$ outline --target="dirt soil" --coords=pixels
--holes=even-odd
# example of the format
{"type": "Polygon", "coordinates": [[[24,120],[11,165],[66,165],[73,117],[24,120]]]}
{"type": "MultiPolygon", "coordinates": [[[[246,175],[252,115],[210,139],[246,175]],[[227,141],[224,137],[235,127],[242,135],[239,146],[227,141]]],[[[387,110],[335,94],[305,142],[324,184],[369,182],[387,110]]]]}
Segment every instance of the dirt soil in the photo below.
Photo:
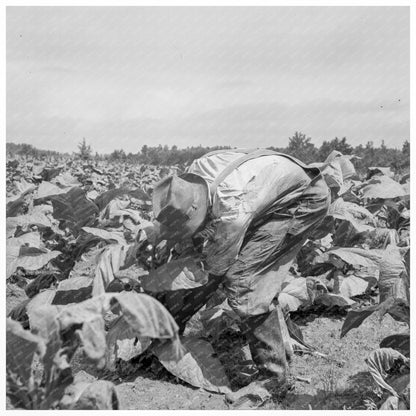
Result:
{"type": "MultiPolygon", "coordinates": [[[[341,317],[311,315],[295,320],[302,330],[306,342],[316,347],[318,351],[329,356],[325,358],[308,354],[296,355],[292,361],[290,378],[294,381],[293,387],[284,398],[266,403],[260,408],[267,409],[307,410],[312,409],[332,410],[351,409],[370,409],[372,405],[379,403],[376,386],[367,370],[364,359],[379,346],[379,342],[386,336],[406,331],[407,325],[395,321],[389,316],[385,316],[381,324],[377,318],[370,316],[359,328],[351,330],[342,340],[339,336],[343,322],[341,317]],[[296,380],[296,376],[311,382],[296,380]]],[[[120,372],[104,374],[87,365],[80,357],[73,361],[74,373],[81,369],[102,378],[115,382],[120,402],[120,408],[125,410],[142,409],[226,409],[233,408],[224,400],[224,396],[197,389],[173,377],[158,363],[150,358],[146,363],[129,362],[120,372]]],[[[232,365],[233,352],[229,351],[231,359],[228,363],[222,360],[227,373],[232,365]]]]}

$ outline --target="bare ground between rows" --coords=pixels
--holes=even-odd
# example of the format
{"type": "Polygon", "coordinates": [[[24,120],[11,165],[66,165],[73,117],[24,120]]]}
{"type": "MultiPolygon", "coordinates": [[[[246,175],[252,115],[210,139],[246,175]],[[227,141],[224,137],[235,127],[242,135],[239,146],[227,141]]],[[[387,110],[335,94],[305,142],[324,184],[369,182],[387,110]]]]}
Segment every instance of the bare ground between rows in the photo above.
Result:
{"type": "MultiPolygon", "coordinates": [[[[380,342],[385,336],[406,331],[406,325],[395,321],[386,315],[380,325],[376,317],[370,317],[358,328],[353,330],[342,339],[339,338],[343,319],[320,316],[310,316],[299,321],[306,341],[329,357],[325,358],[304,354],[295,356],[291,363],[291,378],[295,380],[293,387],[284,398],[266,403],[262,409],[286,409],[290,410],[313,409],[367,409],[371,403],[377,403],[379,399],[376,393],[376,387],[368,371],[364,361],[371,352],[378,347],[380,342]],[[296,380],[296,377],[310,380],[310,383],[296,380]]],[[[198,389],[178,380],[156,364],[152,363],[148,366],[132,364],[130,374],[114,373],[101,374],[78,357],[73,362],[74,372],[83,370],[115,382],[120,401],[120,409],[230,409],[223,396],[198,389]]],[[[235,354],[231,350],[226,363],[227,356],[220,357],[228,373],[234,364],[235,354]]]]}

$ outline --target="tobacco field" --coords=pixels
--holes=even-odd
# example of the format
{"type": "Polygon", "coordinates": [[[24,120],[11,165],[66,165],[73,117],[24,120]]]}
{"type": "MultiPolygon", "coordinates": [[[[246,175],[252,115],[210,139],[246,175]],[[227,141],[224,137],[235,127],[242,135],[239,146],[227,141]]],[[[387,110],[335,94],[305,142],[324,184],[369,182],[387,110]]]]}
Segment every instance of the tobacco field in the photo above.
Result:
{"type": "Polygon", "coordinates": [[[12,409],[402,409],[410,409],[410,232],[410,175],[398,175],[388,167],[368,167],[366,174],[356,174],[353,158],[334,151],[320,167],[332,193],[332,202],[327,216],[317,231],[304,245],[283,281],[274,303],[280,314],[286,351],[291,363],[287,389],[274,391],[257,390],[241,396],[235,394],[248,383],[238,366],[250,353],[238,325],[238,318],[229,307],[220,287],[212,298],[188,323],[183,333],[163,303],[162,291],[167,292],[178,308],[184,307],[183,291],[196,273],[205,273],[192,264],[175,262],[175,253],[168,252],[162,242],[154,250],[153,265],[158,267],[158,286],[154,285],[137,255],[143,248],[152,219],[151,193],[153,185],[167,174],[180,173],[176,167],[165,167],[118,162],[90,161],[72,157],[42,157],[16,156],[7,160],[6,209],[7,408],[12,409]]]}

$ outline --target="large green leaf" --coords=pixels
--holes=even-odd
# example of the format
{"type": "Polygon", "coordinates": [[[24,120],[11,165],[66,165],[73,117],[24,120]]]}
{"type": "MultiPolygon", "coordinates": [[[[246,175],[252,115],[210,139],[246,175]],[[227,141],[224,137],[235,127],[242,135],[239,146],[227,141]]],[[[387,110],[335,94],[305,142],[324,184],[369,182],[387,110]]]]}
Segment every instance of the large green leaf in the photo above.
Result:
{"type": "Polygon", "coordinates": [[[393,199],[399,197],[404,197],[408,195],[408,194],[402,186],[401,184],[395,181],[389,177],[385,175],[381,175],[379,176],[375,176],[370,179],[364,183],[362,188],[360,189],[360,193],[363,198],[374,199],[393,199]]]}
{"type": "Polygon", "coordinates": [[[345,336],[351,329],[359,327],[365,319],[375,312],[377,312],[380,319],[387,313],[388,313],[395,319],[409,324],[410,318],[410,308],[406,301],[390,297],[379,304],[356,310],[350,310],[347,315],[341,330],[341,337],[345,336]]]}
{"type": "Polygon", "coordinates": [[[13,236],[18,226],[25,228],[32,225],[36,225],[39,229],[50,228],[54,227],[50,217],[53,211],[53,207],[46,205],[40,205],[34,207],[29,214],[22,215],[15,217],[8,217],[6,220],[6,233],[7,237],[13,236]]]}
{"type": "Polygon", "coordinates": [[[360,157],[353,155],[345,155],[340,152],[334,149],[326,158],[325,163],[330,163],[332,164],[337,163],[341,171],[343,180],[351,179],[357,176],[354,166],[351,161],[353,159],[360,159],[360,157]]]}
{"type": "Polygon", "coordinates": [[[405,281],[406,270],[406,266],[398,247],[391,245],[389,245],[386,249],[380,252],[380,261],[379,265],[380,269],[379,285],[380,293],[380,302],[382,302],[390,296],[392,296],[406,300],[407,296],[405,287],[403,286],[402,293],[397,293],[397,287],[398,289],[401,282],[402,276],[405,281]]]}
{"type": "Polygon", "coordinates": [[[104,241],[111,243],[127,244],[122,232],[118,231],[108,231],[103,229],[97,228],[87,227],[83,227],[82,230],[87,233],[95,236],[99,238],[104,241]]]}
{"type": "Polygon", "coordinates": [[[24,193],[26,194],[23,194],[18,198],[14,200],[10,200],[7,202],[6,209],[6,216],[9,217],[14,217],[18,216],[22,214],[26,211],[28,206],[30,206],[31,201],[31,197],[28,193],[24,193]]]}
{"type": "Polygon", "coordinates": [[[42,358],[46,351],[44,340],[40,337],[31,333],[31,332],[23,329],[19,323],[7,317],[6,324],[6,365],[8,370],[20,376],[23,383],[27,383],[31,377],[32,373],[32,364],[35,354],[39,354],[42,358]]]}
{"type": "Polygon", "coordinates": [[[343,220],[355,221],[363,225],[375,225],[375,219],[373,214],[364,207],[354,203],[346,201],[342,198],[337,198],[330,206],[327,215],[331,215],[335,218],[343,220]]]}
{"type": "Polygon", "coordinates": [[[178,332],[179,328],[173,318],[163,305],[150,296],[132,292],[123,292],[118,294],[108,293],[94,297],[78,304],[70,305],[62,309],[56,318],[62,330],[82,326],[78,329],[80,338],[84,341],[83,347],[86,354],[95,361],[99,361],[105,357],[106,349],[106,342],[104,328],[104,315],[111,310],[119,312],[136,336],[170,341],[176,360],[182,355],[178,332]]]}
{"type": "Polygon", "coordinates": [[[37,199],[38,204],[50,200],[53,206],[53,215],[56,220],[64,220],[73,227],[79,228],[93,222],[98,215],[98,207],[86,197],[86,193],[83,189],[76,187],[70,189],[66,192],[58,195],[52,195],[37,199]]]}
{"type": "Polygon", "coordinates": [[[340,259],[344,262],[352,266],[376,267],[380,267],[379,266],[381,255],[380,251],[374,250],[367,250],[359,248],[351,247],[335,247],[332,249],[328,250],[325,254],[329,256],[330,259],[331,255],[340,259]]]}
{"type": "Polygon", "coordinates": [[[64,306],[51,305],[54,294],[52,290],[42,292],[33,298],[27,306],[27,314],[29,318],[30,327],[31,331],[40,335],[45,339],[49,339],[52,333],[57,327],[56,318],[64,306]]]}
{"type": "Polygon", "coordinates": [[[42,248],[25,246],[25,245],[20,246],[18,245],[11,244],[7,246],[7,254],[6,277],[10,277],[16,270],[19,267],[32,271],[37,270],[45,266],[48,262],[61,254],[61,252],[56,250],[52,251],[42,248]]]}
{"type": "Polygon", "coordinates": [[[82,185],[79,181],[68,172],[64,172],[55,177],[52,181],[52,182],[57,184],[60,186],[65,188],[78,187],[82,185]]]}
{"type": "Polygon", "coordinates": [[[388,376],[387,372],[398,362],[404,363],[405,365],[409,363],[409,361],[404,355],[397,351],[391,348],[381,348],[369,354],[370,355],[366,360],[370,373],[378,386],[387,391],[394,396],[398,396],[400,392],[398,392],[390,385],[386,381],[387,376],[388,376]]]}
{"type": "Polygon", "coordinates": [[[389,168],[391,167],[368,167],[367,170],[367,179],[370,179],[372,176],[381,174],[389,177],[392,178],[394,177],[394,172],[389,168]]]}
{"type": "Polygon", "coordinates": [[[120,316],[113,321],[110,325],[106,337],[107,347],[106,364],[108,368],[112,368],[114,362],[112,359],[114,351],[115,359],[119,358],[126,361],[142,353],[150,346],[152,339],[149,337],[137,337],[138,333],[125,319],[124,316],[120,316]]]}
{"type": "Polygon", "coordinates": [[[122,200],[116,198],[110,202],[100,216],[101,220],[108,219],[112,220],[118,218],[120,223],[122,223],[124,218],[130,218],[136,223],[140,223],[142,217],[138,211],[134,209],[129,208],[130,203],[131,204],[130,200],[122,200]]]}
{"type": "Polygon", "coordinates": [[[341,330],[341,338],[343,337],[352,329],[359,327],[364,320],[371,315],[376,311],[379,310],[379,305],[375,305],[357,310],[350,310],[348,313],[341,330]]]}
{"type": "Polygon", "coordinates": [[[141,277],[141,283],[143,288],[147,291],[155,293],[166,291],[170,291],[182,289],[191,289],[202,286],[208,282],[208,273],[203,270],[200,262],[193,256],[187,256],[171,261],[155,269],[150,270],[149,274],[141,277]]]}
{"type": "Polygon", "coordinates": [[[237,324],[240,320],[239,316],[232,310],[228,303],[226,298],[221,304],[216,306],[212,308],[206,309],[200,312],[200,318],[203,325],[205,333],[213,337],[214,338],[218,338],[221,334],[221,333],[234,325],[238,325],[237,324]]]}
{"type": "Polygon", "coordinates": [[[40,232],[30,232],[19,236],[20,237],[15,237],[6,239],[6,246],[7,248],[12,247],[19,247],[19,248],[24,245],[32,247],[40,248],[42,244],[41,241],[41,237],[39,233],[40,232]]]}
{"type": "Polygon", "coordinates": [[[96,296],[104,293],[109,284],[114,280],[116,273],[133,265],[136,261],[136,254],[139,243],[135,242],[134,244],[130,245],[113,244],[103,249],[97,257],[97,264],[93,284],[92,295],[96,296]]]}
{"type": "Polygon", "coordinates": [[[282,283],[282,289],[278,296],[278,300],[279,304],[283,310],[295,311],[301,306],[308,303],[310,299],[307,288],[307,283],[306,279],[302,277],[294,278],[282,283]]]}
{"type": "Polygon", "coordinates": [[[115,387],[112,382],[103,380],[98,380],[91,382],[86,382],[78,381],[75,376],[74,382],[66,388],[65,395],[60,402],[60,408],[68,410],[119,410],[119,401],[115,387]]]}
{"type": "Polygon", "coordinates": [[[323,293],[315,297],[314,303],[323,305],[327,307],[331,307],[335,306],[342,307],[348,307],[354,304],[355,302],[347,297],[339,294],[329,293],[323,293]]]}
{"type": "Polygon", "coordinates": [[[152,351],[156,354],[163,366],[171,373],[182,380],[196,387],[219,393],[227,393],[231,392],[228,379],[220,362],[214,355],[214,351],[210,343],[202,339],[188,337],[183,337],[181,340],[186,352],[183,357],[179,360],[172,359],[170,349],[164,344],[160,344],[152,347],[152,351]]]}
{"type": "Polygon", "coordinates": [[[144,201],[150,201],[150,199],[146,192],[140,189],[119,188],[115,188],[105,192],[100,195],[94,202],[98,206],[100,211],[104,209],[110,202],[116,198],[121,197],[125,195],[131,197],[144,201]]]}
{"type": "Polygon", "coordinates": [[[57,282],[59,278],[59,274],[52,272],[46,272],[40,274],[34,279],[25,287],[25,291],[27,295],[31,298],[37,294],[41,291],[49,288],[57,282]]]}
{"type": "Polygon", "coordinates": [[[39,186],[37,191],[37,195],[36,199],[49,197],[50,196],[62,194],[68,192],[68,188],[64,187],[60,187],[55,184],[52,183],[47,181],[43,181],[39,186]]]}
{"type": "Polygon", "coordinates": [[[80,275],[82,276],[71,277],[60,282],[56,290],[55,296],[52,303],[56,305],[64,305],[72,303],[78,303],[84,301],[92,296],[93,288],[93,279],[89,276],[84,276],[80,275]]]}
{"type": "Polygon", "coordinates": [[[410,334],[396,334],[385,337],[380,343],[380,348],[392,348],[400,352],[407,357],[411,356],[410,355],[410,334]]]}
{"type": "Polygon", "coordinates": [[[369,286],[371,287],[371,283],[359,277],[352,275],[350,275],[343,278],[340,284],[339,289],[339,293],[346,298],[351,298],[351,297],[360,295],[365,293],[369,286]]]}

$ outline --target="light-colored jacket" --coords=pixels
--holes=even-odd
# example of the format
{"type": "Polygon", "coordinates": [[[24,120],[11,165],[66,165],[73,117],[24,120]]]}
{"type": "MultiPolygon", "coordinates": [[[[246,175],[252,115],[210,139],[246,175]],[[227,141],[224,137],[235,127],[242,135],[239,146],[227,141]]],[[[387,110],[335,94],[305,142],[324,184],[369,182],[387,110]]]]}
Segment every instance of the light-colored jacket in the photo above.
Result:
{"type": "MultiPolygon", "coordinates": [[[[277,203],[283,206],[288,206],[299,198],[317,174],[295,159],[277,154],[273,154],[247,160],[229,173],[217,186],[211,197],[211,221],[207,226],[213,229],[212,236],[205,244],[203,254],[207,269],[210,273],[218,275],[224,274],[236,259],[242,245],[246,232],[251,224],[262,217],[269,208],[277,203]]],[[[210,185],[227,166],[242,156],[241,152],[232,151],[214,152],[194,161],[187,171],[199,175],[210,185]]]]}

